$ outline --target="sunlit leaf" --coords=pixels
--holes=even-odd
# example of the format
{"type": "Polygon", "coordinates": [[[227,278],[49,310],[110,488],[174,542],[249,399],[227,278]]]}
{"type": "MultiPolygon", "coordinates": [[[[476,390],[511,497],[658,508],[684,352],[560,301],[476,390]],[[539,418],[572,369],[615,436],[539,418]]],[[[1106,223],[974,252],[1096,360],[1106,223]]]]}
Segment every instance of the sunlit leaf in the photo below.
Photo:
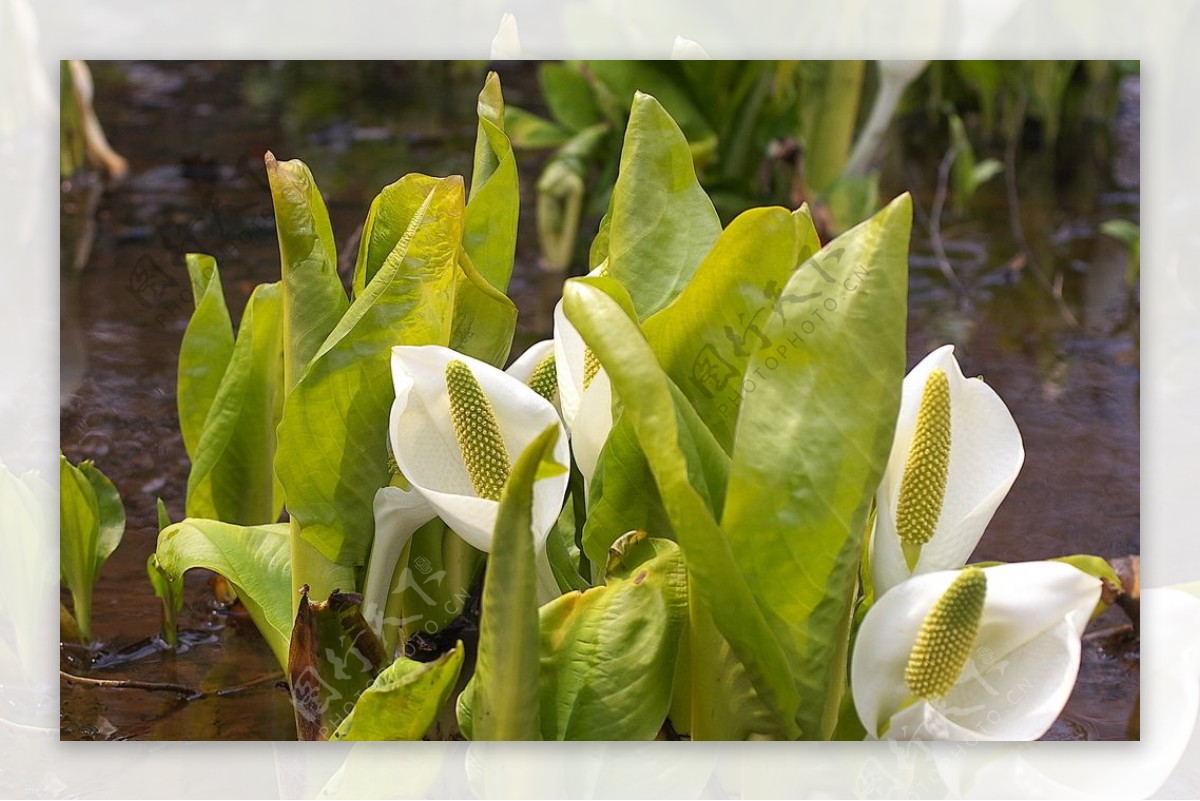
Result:
{"type": "Polygon", "coordinates": [[[505,113],[499,78],[495,73],[490,73],[478,101],[478,129],[473,171],[463,227],[462,244],[475,268],[501,295],[506,290],[512,272],[520,204],[520,189],[513,150],[504,130],[505,113]]]}
{"type": "Polygon", "coordinates": [[[186,261],[191,282],[195,308],[181,342],[178,363],[177,402],[181,431],[188,457],[194,461],[204,425],[234,350],[234,335],[215,259],[204,254],[187,254],[186,261]]]}
{"type": "Polygon", "coordinates": [[[808,738],[824,739],[833,730],[844,684],[848,632],[867,513],[890,453],[906,359],[907,252],[912,203],[906,194],[868,221],[835,240],[797,270],[787,284],[762,334],[771,345],[755,352],[749,363],[722,524],[731,550],[770,627],[784,647],[801,695],[797,722],[808,738]]]}
{"type": "Polygon", "coordinates": [[[685,559],[693,597],[701,598],[722,634],[745,665],[757,691],[791,737],[797,735],[794,720],[799,701],[784,652],[756,602],[754,592],[735,562],[729,543],[716,522],[723,503],[724,487],[718,484],[726,468],[717,459],[724,456],[710,434],[658,364],[640,330],[609,292],[621,292],[609,280],[573,279],[564,288],[565,311],[609,375],[643,449],[685,559]]]}
{"type": "Polygon", "coordinates": [[[401,657],[382,670],[371,685],[362,692],[350,713],[340,723],[330,739],[335,740],[420,740],[433,724],[439,711],[449,698],[462,668],[465,650],[460,642],[454,649],[426,664],[401,657]]]}
{"type": "Polygon", "coordinates": [[[275,430],[281,414],[284,390],[283,367],[284,310],[282,286],[277,282],[256,287],[243,314],[232,356],[211,407],[198,443],[189,476],[186,507],[188,516],[210,518],[243,525],[267,524],[277,520],[282,506],[282,493],[272,467],[276,446],[275,430]]]}
{"type": "Polygon", "coordinates": [[[298,160],[279,162],[268,152],[265,160],[273,200],[281,259],[284,316],[283,335],[285,387],[289,392],[300,379],[309,363],[349,306],[337,269],[337,251],[324,202],[308,167],[298,160]]]}
{"type": "Polygon", "coordinates": [[[622,538],[613,546],[607,583],[581,592],[568,593],[540,609],[541,730],[543,739],[584,740],[652,740],[661,729],[670,704],[679,640],[687,619],[687,577],[678,547],[670,540],[649,538],[642,531],[622,538]]]}
{"type": "Polygon", "coordinates": [[[90,620],[92,587],[94,582],[99,544],[99,508],[94,488],[83,473],[60,455],[60,569],[62,578],[71,594],[75,618],[83,641],[91,640],[90,620]]]}
{"type": "Polygon", "coordinates": [[[643,331],[662,367],[682,391],[727,452],[731,450],[741,400],[743,377],[752,355],[773,347],[762,332],[770,322],[776,302],[793,271],[821,247],[806,209],[792,214],[780,207],[754,209],[740,215],[727,227],[679,296],[668,306],[645,321],[643,331]]]}
{"type": "Polygon", "coordinates": [[[390,481],[386,449],[389,409],[394,399],[390,365],[391,347],[399,345],[449,344],[453,309],[453,293],[462,228],[463,183],[456,176],[433,183],[398,242],[324,344],[305,375],[287,399],[279,433],[280,443],[274,466],[287,494],[289,511],[302,536],[325,557],[344,565],[364,564],[373,531],[373,494],[390,481]]]}
{"type": "MultiPolygon", "coordinates": [[[[282,667],[286,669],[292,618],[289,526],[285,524],[244,527],[211,520],[188,519],[170,526],[160,533],[155,553],[159,567],[167,581],[179,582],[186,571],[195,568],[204,568],[220,574],[234,586],[239,598],[282,667]]],[[[329,565],[330,575],[321,578],[333,586],[354,587],[354,577],[351,570],[329,565]]]]}
{"type": "Polygon", "coordinates": [[[641,320],[670,303],[683,289],[722,231],[715,209],[696,178],[691,152],[683,132],[655,98],[639,92],[634,98],[622,151],[620,172],[614,189],[608,227],[606,276],[614,278],[626,288],[641,320]]]}

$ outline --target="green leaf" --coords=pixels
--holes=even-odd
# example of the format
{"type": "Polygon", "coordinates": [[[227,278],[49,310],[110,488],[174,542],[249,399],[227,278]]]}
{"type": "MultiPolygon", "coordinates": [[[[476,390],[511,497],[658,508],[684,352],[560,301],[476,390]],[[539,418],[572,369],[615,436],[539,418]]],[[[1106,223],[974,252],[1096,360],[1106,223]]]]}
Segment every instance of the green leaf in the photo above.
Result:
{"type": "Polygon", "coordinates": [[[93,575],[94,579],[98,579],[101,568],[121,542],[126,528],[126,515],[119,493],[111,481],[89,460],[79,464],[79,471],[90,483],[95,494],[98,514],[98,535],[93,575]]]}
{"type": "Polygon", "coordinates": [[[301,378],[307,366],[346,310],[349,304],[338,273],[337,251],[325,204],[308,167],[298,160],[279,162],[268,151],[265,160],[271,190],[281,257],[284,315],[284,380],[287,391],[291,390],[301,378]]]}
{"type": "Polygon", "coordinates": [[[670,303],[683,289],[722,231],[715,209],[696,178],[691,152],[683,133],[655,98],[639,92],[635,97],[624,140],[618,178],[614,188],[608,227],[608,264],[603,274],[618,280],[629,293],[640,319],[644,319],[670,303]]]}
{"type": "Polygon", "coordinates": [[[92,484],[80,470],[69,463],[65,456],[60,455],[60,568],[61,576],[72,596],[74,614],[83,643],[91,640],[90,618],[92,589],[96,576],[99,547],[100,513],[95,491],[92,484]]]}
{"type": "Polygon", "coordinates": [[[364,564],[373,533],[373,498],[376,490],[389,482],[386,447],[389,411],[394,397],[389,364],[393,345],[449,345],[462,225],[463,187],[460,177],[438,180],[412,215],[408,229],[321,348],[303,379],[288,396],[279,430],[280,443],[274,466],[286,492],[289,512],[300,527],[300,535],[327,558],[344,565],[364,564]]]}
{"type": "Polygon", "coordinates": [[[539,149],[556,147],[562,144],[570,138],[571,132],[553,122],[511,105],[506,105],[504,118],[506,131],[515,147],[522,149],[539,149]]]}
{"type": "Polygon", "coordinates": [[[779,643],[755,601],[753,591],[734,560],[730,545],[715,521],[722,504],[712,495],[722,488],[707,480],[711,472],[722,473],[721,466],[712,464],[714,455],[722,453],[688,405],[657,363],[640,330],[618,303],[606,293],[612,283],[574,278],[564,287],[564,307],[567,315],[606,370],[643,449],[685,559],[692,595],[709,609],[718,628],[744,664],[760,696],[776,714],[789,737],[797,735],[794,719],[799,700],[786,660],[779,643]],[[698,445],[706,435],[711,446],[698,445]]]}
{"type": "Polygon", "coordinates": [[[612,545],[624,532],[642,530],[659,537],[673,537],[673,530],[649,465],[638,441],[631,416],[622,413],[617,419],[603,447],[591,485],[591,496],[582,536],[583,552],[593,564],[603,564],[612,545]]]}
{"type": "Polygon", "coordinates": [[[732,220],[698,268],[693,278],[671,304],[644,322],[644,333],[662,367],[680,388],[727,452],[731,450],[741,397],[742,380],[751,356],[769,346],[762,332],[772,316],[772,310],[793,270],[821,247],[806,209],[793,215],[780,207],[752,209],[732,220]]]}
{"type": "Polygon", "coordinates": [[[156,500],[156,515],[158,527],[158,531],[160,532],[171,524],[169,514],[165,504],[160,496],[156,500]]]}
{"type": "MultiPolygon", "coordinates": [[[[686,79],[678,63],[628,60],[594,60],[586,62],[588,70],[597,78],[597,83],[605,88],[623,113],[640,92],[654,96],[678,124],[686,138],[692,158],[699,164],[703,164],[715,154],[717,145],[716,135],[688,88],[686,79]]],[[[703,87],[703,91],[711,91],[710,87],[703,87]]]]}
{"type": "Polygon", "coordinates": [[[579,551],[575,544],[576,535],[574,498],[570,497],[565,504],[559,518],[547,537],[546,546],[547,561],[559,588],[563,592],[575,590],[584,590],[592,586],[581,574],[579,551]]]}
{"type": "Polygon", "coordinates": [[[606,585],[566,594],[540,609],[541,693],[541,730],[543,739],[576,740],[649,740],[659,734],[670,704],[680,637],[687,619],[687,575],[678,547],[670,540],[650,538],[643,532],[631,532],[614,544],[606,585]]]}
{"type": "Polygon", "coordinates": [[[187,253],[186,262],[192,286],[195,308],[183,336],[178,360],[177,403],[181,432],[189,459],[195,459],[203,427],[231,358],[234,347],[233,329],[223,293],[216,261],[211,256],[187,253]]]}
{"type": "Polygon", "coordinates": [[[982,162],[976,162],[974,151],[961,118],[957,114],[949,113],[949,124],[952,146],[957,149],[954,158],[952,173],[955,189],[955,205],[961,210],[974,195],[978,187],[1003,170],[1002,163],[994,159],[987,159],[982,162]]]}
{"type": "Polygon", "coordinates": [[[826,739],[835,725],[844,682],[848,633],[867,513],[891,448],[906,358],[907,249],[911,222],[911,200],[904,194],[871,219],[833,241],[792,275],[763,333],[770,346],[755,352],[749,363],[722,525],[741,572],[751,586],[768,625],[783,644],[802,698],[797,721],[808,739],[826,739]]]}
{"type": "Polygon", "coordinates": [[[372,202],[361,234],[353,279],[353,294],[356,299],[360,297],[409,229],[415,215],[438,183],[438,179],[419,174],[408,174],[383,189],[372,202]]]}
{"type": "Polygon", "coordinates": [[[183,582],[181,577],[173,581],[161,568],[155,553],[151,553],[147,560],[147,575],[155,595],[159,598],[161,603],[163,639],[172,650],[178,646],[178,616],[183,604],[183,582]]]}
{"type": "Polygon", "coordinates": [[[333,733],[332,740],[420,740],[433,724],[439,711],[448,699],[459,677],[464,657],[464,647],[459,642],[454,649],[425,664],[401,657],[385,668],[359,697],[352,710],[333,733]]]}
{"type": "Polygon", "coordinates": [[[515,305],[505,294],[494,287],[477,271],[466,252],[460,254],[459,271],[456,279],[455,298],[450,348],[502,368],[508,359],[515,330],[518,312],[515,305]]]}
{"type": "Polygon", "coordinates": [[[961,60],[954,62],[955,68],[961,78],[975,89],[975,95],[980,104],[984,134],[990,137],[995,129],[995,105],[1001,84],[1001,63],[996,61],[974,60],[961,60]]]}
{"type": "MultiPolygon", "coordinates": [[[[291,596],[290,531],[288,523],[245,527],[210,520],[187,519],[165,529],[159,536],[155,553],[159,568],[168,582],[179,582],[186,571],[195,568],[204,568],[220,574],[229,581],[282,667],[286,670],[289,640],[293,622],[291,596]]],[[[330,565],[325,579],[331,586],[354,587],[354,578],[351,570],[330,565]]]]}
{"type": "Polygon", "coordinates": [[[474,678],[462,695],[470,699],[458,709],[460,725],[469,738],[480,740],[534,740],[539,738],[538,702],[538,636],[537,578],[532,520],[533,487],[541,463],[551,461],[558,434],[556,426],[550,426],[527,447],[515,463],[501,496],[493,545],[485,578],[481,610],[479,648],[474,678]]]}
{"type": "Polygon", "coordinates": [[[289,646],[287,669],[299,739],[306,741],[328,740],[351,711],[359,697],[372,683],[389,660],[381,642],[361,615],[361,595],[333,591],[327,600],[315,604],[309,602],[307,588],[303,588],[289,646]]]}
{"type": "Polygon", "coordinates": [[[519,212],[520,190],[516,164],[512,147],[504,131],[504,103],[498,76],[493,71],[488,76],[478,102],[478,130],[470,192],[463,225],[462,244],[475,268],[502,296],[507,287],[513,267],[519,212]]]}
{"type": "Polygon", "coordinates": [[[602,121],[603,116],[596,102],[592,88],[587,79],[579,70],[578,66],[549,62],[539,67],[538,78],[543,98],[555,119],[569,130],[577,132],[602,121]]]}
{"type": "Polygon", "coordinates": [[[204,425],[188,479],[186,510],[189,517],[205,517],[243,525],[268,524],[278,519],[284,498],[272,467],[276,446],[276,427],[280,420],[284,391],[283,367],[284,330],[282,285],[278,282],[256,286],[243,314],[233,353],[204,425]]]}
{"type": "Polygon", "coordinates": [[[859,102],[862,90],[865,62],[858,60],[837,60],[822,63],[822,76],[815,88],[821,101],[817,104],[811,126],[804,132],[805,150],[806,183],[813,191],[822,192],[832,185],[842,172],[849,156],[859,109],[859,102]]]}

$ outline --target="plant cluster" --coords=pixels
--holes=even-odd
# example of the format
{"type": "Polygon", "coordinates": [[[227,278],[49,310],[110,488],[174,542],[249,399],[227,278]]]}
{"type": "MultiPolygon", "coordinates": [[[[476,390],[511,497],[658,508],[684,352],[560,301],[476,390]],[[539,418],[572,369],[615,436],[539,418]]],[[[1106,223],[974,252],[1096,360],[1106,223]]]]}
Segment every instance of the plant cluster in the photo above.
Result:
{"type": "MultiPolygon", "coordinates": [[[[472,180],[408,174],[378,194],[363,227],[350,298],[337,277],[337,252],[322,197],[304,164],[266,157],[281,251],[282,280],[255,288],[234,333],[214,259],[188,257],[196,306],[180,349],[177,405],[191,468],[185,521],[163,525],[149,568],[171,637],[184,572],[200,566],[225,576],[286,671],[302,739],[417,739],[452,704],[461,734],[473,739],[650,739],[667,733],[698,739],[1037,738],[1054,722],[1075,682],[1082,632],[1113,572],[1094,556],[1031,564],[964,566],[1025,458],[1020,435],[1002,400],[981,380],[964,377],[949,346],[935,351],[904,376],[910,198],[901,195],[868,220],[822,245],[807,208],[750,208],[722,228],[681,127],[651,94],[634,94],[609,207],[590,251],[589,275],[565,282],[552,336],[508,364],[517,311],[505,293],[513,267],[520,191],[499,80],[492,74],[482,91],[472,180]],[[475,599],[480,630],[472,654],[457,637],[475,599]]],[[[107,490],[85,470],[82,481],[64,460],[63,482],[78,488],[79,525],[69,533],[65,490],[63,538],[79,536],[87,552],[63,567],[83,626],[92,567],[113,542],[107,490]]]]}

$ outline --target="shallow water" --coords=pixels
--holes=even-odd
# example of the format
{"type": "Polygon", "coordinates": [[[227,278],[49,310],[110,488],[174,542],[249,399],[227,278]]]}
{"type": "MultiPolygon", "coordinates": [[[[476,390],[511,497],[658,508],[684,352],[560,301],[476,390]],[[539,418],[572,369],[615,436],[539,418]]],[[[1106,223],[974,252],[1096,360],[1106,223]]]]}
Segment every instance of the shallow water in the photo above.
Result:
{"type": "MultiPolygon", "coordinates": [[[[175,409],[175,363],[192,303],[182,253],[204,251],[218,257],[229,308],[236,319],[254,284],[278,278],[278,255],[261,158],[268,147],[280,158],[304,157],[322,185],[339,245],[351,239],[377,189],[407,171],[468,174],[474,131],[474,99],[484,66],[398,64],[293,66],[226,63],[94,65],[99,113],[111,142],[131,162],[131,177],[99,198],[93,250],[81,274],[63,267],[62,449],[72,461],[93,457],[119,488],[129,517],[126,538],[96,583],[93,624],[106,656],[90,667],[80,650],[63,648],[62,670],[80,676],[177,684],[208,693],[192,701],[172,692],[62,684],[63,739],[287,739],[294,736],[290,704],[269,651],[245,616],[214,604],[210,575],[189,573],[181,626],[190,642],[187,651],[173,656],[155,642],[160,610],[145,576],[145,562],[156,541],[155,496],[162,496],[174,520],[181,518],[188,470],[175,409]]],[[[1139,552],[1139,471],[1137,300],[1124,282],[1125,253],[1116,242],[1095,233],[1100,222],[1115,217],[1138,218],[1136,82],[1127,86],[1116,132],[1060,147],[1058,155],[1021,152],[1018,162],[1021,222],[1037,263],[1011,268],[1019,247],[1011,228],[1003,178],[982,187],[968,218],[946,218],[940,233],[969,302],[963,304],[940,271],[921,213],[914,231],[909,334],[910,365],[939,344],[953,342],[966,375],[982,374],[1007,402],[1026,441],[1026,465],[980,545],[975,558],[1014,561],[1083,552],[1115,557],[1139,552]],[[1060,273],[1062,305],[1051,289],[1060,273]]],[[[1080,682],[1052,738],[1123,739],[1137,690],[1137,643],[1118,635],[1088,638],[1080,682]]],[[[538,159],[518,153],[525,189],[513,294],[521,313],[515,352],[547,332],[561,280],[536,269],[532,187],[538,159]]],[[[919,207],[928,212],[939,153],[916,152],[895,142],[882,178],[883,197],[912,188],[919,207]]],[[[88,187],[79,181],[63,191],[63,263],[68,266],[85,217],[88,187]]],[[[536,109],[529,66],[502,72],[508,101],[536,109]]],[[[1092,626],[1103,630],[1126,623],[1119,611],[1110,611],[1092,626]]],[[[353,251],[343,254],[343,269],[352,267],[353,251]]]]}

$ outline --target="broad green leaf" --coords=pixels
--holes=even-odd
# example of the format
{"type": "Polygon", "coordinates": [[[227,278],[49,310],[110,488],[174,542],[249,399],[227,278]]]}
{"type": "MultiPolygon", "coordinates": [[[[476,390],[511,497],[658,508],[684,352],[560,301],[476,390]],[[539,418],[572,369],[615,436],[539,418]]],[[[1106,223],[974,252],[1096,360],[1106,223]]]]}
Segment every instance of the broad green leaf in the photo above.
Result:
{"type": "Polygon", "coordinates": [[[614,188],[608,226],[607,267],[603,274],[618,280],[629,293],[640,319],[644,319],[670,303],[683,289],[722,231],[715,208],[698,182],[687,141],[677,125],[655,98],[639,92],[634,98],[621,156],[619,177],[614,188]]]}
{"type": "Polygon", "coordinates": [[[752,209],[733,220],[697,269],[691,281],[671,304],[644,322],[645,335],[664,370],[680,388],[727,452],[731,450],[741,397],[742,380],[751,356],[770,347],[762,331],[769,322],[775,304],[794,269],[820,248],[815,231],[806,210],[793,215],[781,207],[752,209]]]}
{"type": "Polygon", "coordinates": [[[280,420],[284,391],[284,310],[282,285],[278,282],[256,286],[243,314],[231,359],[204,425],[188,480],[186,510],[189,517],[210,518],[241,525],[267,524],[278,520],[284,499],[272,465],[276,447],[276,428],[280,420]]]}
{"type": "Polygon", "coordinates": [[[181,432],[189,458],[194,461],[204,425],[232,355],[234,347],[234,338],[231,320],[224,298],[216,261],[211,256],[187,253],[186,262],[191,282],[195,307],[181,342],[178,362],[177,403],[181,432]]]}
{"type": "Polygon", "coordinates": [[[401,657],[382,670],[371,685],[362,692],[350,713],[342,720],[330,740],[420,740],[433,724],[441,708],[449,698],[461,671],[464,655],[463,645],[459,642],[454,649],[426,664],[401,657]]]}
{"type": "Polygon", "coordinates": [[[338,271],[337,251],[326,207],[308,166],[298,160],[279,162],[268,151],[265,160],[271,191],[281,258],[284,315],[283,334],[285,388],[289,392],[300,379],[307,366],[349,305],[338,271]]]}
{"type": "Polygon", "coordinates": [[[364,564],[373,533],[373,498],[376,490],[388,483],[387,440],[389,410],[394,398],[390,366],[391,347],[399,345],[449,345],[463,209],[463,185],[460,177],[437,180],[412,216],[409,226],[375,276],[355,300],[286,401],[275,468],[287,494],[289,511],[301,535],[327,558],[344,565],[364,564]]]}
{"type": "Polygon", "coordinates": [[[62,578],[71,594],[75,618],[84,643],[91,640],[90,618],[92,589],[95,580],[99,549],[100,511],[93,485],[79,469],[69,463],[65,456],[60,455],[60,570],[62,578]]]}
{"type": "Polygon", "coordinates": [[[543,98],[556,120],[571,131],[577,132],[602,121],[603,116],[596,102],[592,88],[587,79],[580,71],[578,66],[549,62],[539,67],[538,78],[543,98]]]}
{"type": "Polygon", "coordinates": [[[360,695],[369,687],[389,660],[381,642],[361,615],[361,595],[333,591],[325,602],[309,603],[307,589],[303,587],[289,646],[287,668],[299,740],[328,740],[351,711],[360,695]]]}
{"type": "Polygon", "coordinates": [[[536,438],[517,459],[501,496],[492,551],[489,559],[482,598],[479,647],[474,677],[462,695],[469,696],[466,707],[459,707],[460,727],[473,740],[535,740],[539,738],[538,681],[538,636],[537,575],[532,519],[533,487],[541,463],[551,460],[558,429],[552,425],[536,438]]]}
{"type": "Polygon", "coordinates": [[[91,485],[97,502],[98,520],[97,542],[93,578],[98,579],[101,568],[120,543],[124,534],[126,525],[126,515],[119,493],[111,481],[88,459],[81,463],[78,469],[91,485]]]}
{"type": "MultiPolygon", "coordinates": [[[[204,568],[220,574],[233,585],[240,599],[281,665],[286,671],[292,616],[290,557],[290,530],[288,524],[243,527],[211,520],[187,519],[166,528],[159,536],[155,553],[159,568],[168,582],[179,582],[186,571],[195,568],[204,568]]],[[[354,578],[352,570],[329,565],[329,575],[321,578],[333,586],[353,588],[354,578]]]]}
{"type": "Polygon", "coordinates": [[[504,103],[498,76],[494,72],[489,74],[478,101],[478,130],[470,192],[464,219],[462,244],[475,268],[501,295],[506,291],[513,268],[520,200],[520,191],[516,163],[511,144],[504,130],[504,103]]]}
{"type": "Polygon", "coordinates": [[[778,717],[788,736],[798,736],[794,720],[799,701],[783,650],[756,603],[753,591],[735,562],[730,547],[715,518],[721,505],[710,506],[704,479],[713,466],[700,463],[699,453],[722,453],[706,428],[689,424],[686,401],[659,366],[640,330],[616,301],[608,295],[611,282],[575,278],[564,286],[564,311],[605,368],[642,447],[685,558],[692,594],[709,608],[717,627],[746,667],[759,695],[778,717]],[[714,446],[702,449],[695,444],[706,435],[714,446]]]}
{"type": "Polygon", "coordinates": [[[405,175],[395,182],[385,187],[374,199],[368,212],[360,239],[353,280],[353,292],[356,299],[362,295],[365,289],[393,252],[411,225],[414,216],[437,184],[438,179],[415,173],[405,175]]]}
{"type": "Polygon", "coordinates": [[[506,105],[504,118],[505,130],[514,146],[521,149],[539,149],[559,146],[570,138],[571,132],[555,123],[524,110],[510,105],[506,105]]]}
{"type": "Polygon", "coordinates": [[[722,525],[739,567],[758,600],[767,624],[783,644],[802,699],[796,721],[808,739],[825,739],[833,730],[844,684],[848,634],[866,518],[890,451],[904,373],[908,243],[911,224],[911,200],[904,194],[871,219],[838,238],[799,268],[788,282],[763,332],[769,345],[753,354],[749,363],[722,525]]]}
{"type": "Polygon", "coordinates": [[[545,740],[650,740],[658,734],[669,710],[679,639],[687,619],[687,574],[677,545],[669,540],[648,538],[644,532],[632,532],[614,544],[606,585],[566,594],[543,607],[540,612],[541,732],[545,740]]]}
{"type": "Polygon", "coordinates": [[[458,274],[456,278],[455,298],[450,348],[502,368],[508,359],[517,319],[517,308],[505,294],[494,287],[478,272],[466,252],[460,254],[458,274]]]}

